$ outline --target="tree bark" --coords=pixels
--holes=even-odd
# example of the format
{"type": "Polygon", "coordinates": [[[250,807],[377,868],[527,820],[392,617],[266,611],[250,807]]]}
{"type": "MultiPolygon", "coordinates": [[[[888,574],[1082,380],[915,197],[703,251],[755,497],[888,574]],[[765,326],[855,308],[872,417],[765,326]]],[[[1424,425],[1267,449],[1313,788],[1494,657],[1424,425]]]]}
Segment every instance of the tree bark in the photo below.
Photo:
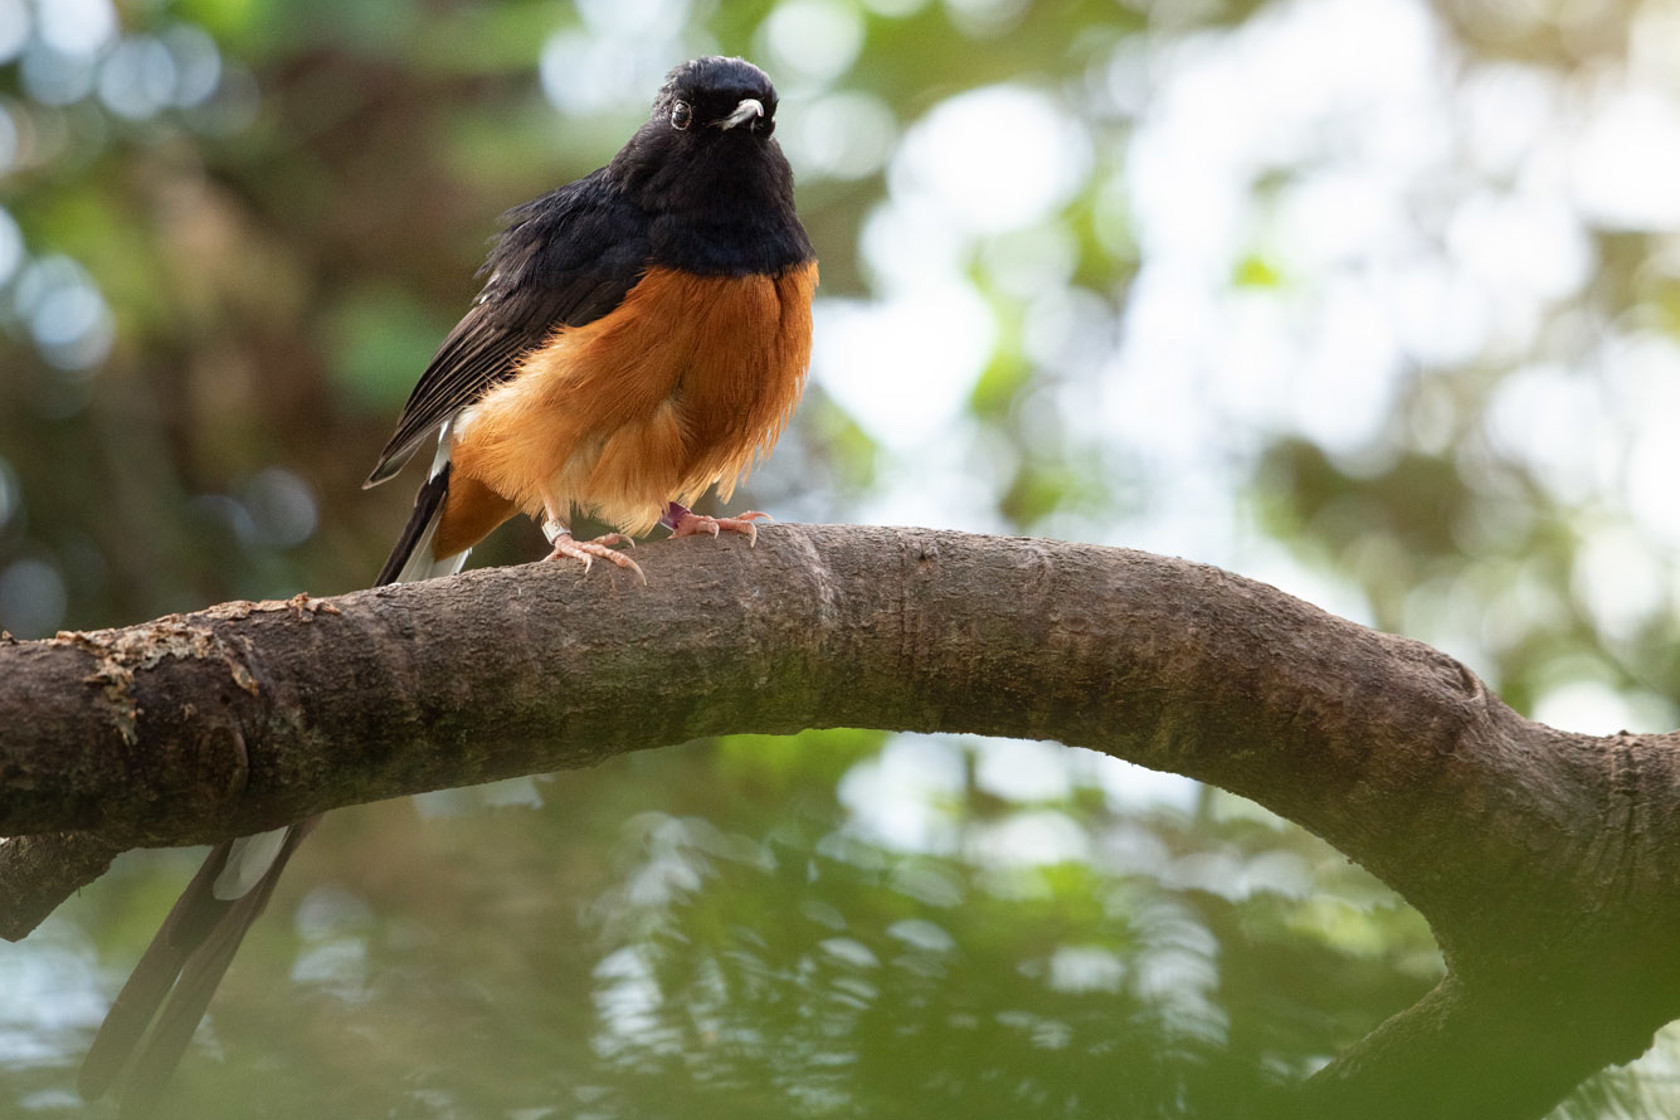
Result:
{"type": "MultiPolygon", "coordinates": [[[[126,846],[199,843],[275,826],[341,805],[595,763],[614,754],[729,732],[789,733],[810,727],[852,726],[1054,739],[1220,785],[1302,824],[1378,875],[1429,918],[1450,970],[1442,985],[1327,1066],[1291,1102],[1292,1115],[1539,1117],[1590,1072],[1635,1057],[1680,1009],[1679,774],[1672,735],[1595,737],[1558,731],[1518,717],[1460,663],[1424,645],[1345,622],[1269,587],[1202,565],[1110,548],[910,529],[775,525],[758,540],[671,541],[637,551],[649,585],[604,564],[584,578],[573,564],[537,564],[317,600],[230,604],[132,627],[0,645],[0,834],[83,833],[67,883],[126,846]]],[[[18,888],[8,844],[0,852],[5,897],[18,888]]],[[[9,901],[14,932],[30,921],[9,901]]]]}

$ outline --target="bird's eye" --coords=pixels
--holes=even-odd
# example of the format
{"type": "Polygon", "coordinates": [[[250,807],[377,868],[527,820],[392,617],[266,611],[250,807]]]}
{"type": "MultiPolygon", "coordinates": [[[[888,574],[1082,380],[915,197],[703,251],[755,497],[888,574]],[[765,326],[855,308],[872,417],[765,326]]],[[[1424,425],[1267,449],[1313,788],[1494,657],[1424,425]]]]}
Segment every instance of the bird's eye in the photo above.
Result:
{"type": "Polygon", "coordinates": [[[692,118],[692,109],[688,102],[679,100],[673,106],[670,119],[672,127],[680,131],[685,130],[690,126],[692,118]]]}
{"type": "Polygon", "coordinates": [[[775,129],[775,120],[773,116],[767,115],[754,120],[751,126],[755,134],[765,137],[769,137],[775,129]]]}

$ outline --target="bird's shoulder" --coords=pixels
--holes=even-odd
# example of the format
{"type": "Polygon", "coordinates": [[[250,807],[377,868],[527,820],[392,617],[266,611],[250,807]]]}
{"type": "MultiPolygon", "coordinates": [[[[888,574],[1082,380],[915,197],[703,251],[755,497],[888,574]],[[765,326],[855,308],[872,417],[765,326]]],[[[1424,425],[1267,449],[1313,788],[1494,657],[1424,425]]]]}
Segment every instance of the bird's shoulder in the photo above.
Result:
{"type": "Polygon", "coordinates": [[[581,325],[615,308],[647,264],[652,217],[613,182],[605,167],[510,210],[480,273],[485,279],[476,305],[510,305],[507,309],[522,324],[534,313],[546,315],[549,326],[581,325]],[[616,286],[618,298],[608,298],[616,286]]]}
{"type": "Polygon", "coordinates": [[[472,307],[445,339],[415,387],[367,485],[377,484],[399,471],[427,435],[516,371],[521,356],[547,339],[558,327],[588,324],[617,308],[644,273],[650,260],[650,216],[613,182],[604,168],[510,210],[480,272],[484,283],[472,307]]]}

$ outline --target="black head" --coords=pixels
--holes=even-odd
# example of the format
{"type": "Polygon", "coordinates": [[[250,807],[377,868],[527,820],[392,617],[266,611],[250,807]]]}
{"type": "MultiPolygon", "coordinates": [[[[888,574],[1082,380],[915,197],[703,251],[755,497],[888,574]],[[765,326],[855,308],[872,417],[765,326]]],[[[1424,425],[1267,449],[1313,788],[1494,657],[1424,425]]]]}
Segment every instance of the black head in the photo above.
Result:
{"type": "Polygon", "coordinates": [[[608,170],[609,180],[648,217],[653,259],[705,274],[773,273],[811,257],[811,247],[794,211],[792,171],[773,134],[778,97],[766,73],[739,58],[707,57],[688,62],[670,71],[656,99],[649,119],[617,155],[608,170]]]}
{"type": "Polygon", "coordinates": [[[768,139],[774,130],[777,96],[769,77],[762,70],[740,58],[713,56],[686,62],[669,73],[652,108],[652,124],[663,123],[674,131],[690,133],[694,142],[716,141],[728,134],[768,139]]]}
{"type": "Polygon", "coordinates": [[[791,205],[791,172],[773,136],[778,95],[765,72],[739,58],[707,57],[682,64],[669,73],[655,100],[650,118],[612,161],[612,177],[650,211],[691,209],[694,204],[710,204],[730,195],[761,196],[765,192],[784,193],[791,205]]]}

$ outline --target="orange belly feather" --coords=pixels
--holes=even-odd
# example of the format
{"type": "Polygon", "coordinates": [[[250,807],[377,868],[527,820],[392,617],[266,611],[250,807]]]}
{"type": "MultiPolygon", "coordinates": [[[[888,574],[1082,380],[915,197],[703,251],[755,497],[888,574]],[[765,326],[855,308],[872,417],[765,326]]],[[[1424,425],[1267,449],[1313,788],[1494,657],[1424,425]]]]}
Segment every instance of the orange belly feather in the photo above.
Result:
{"type": "Polygon", "coordinates": [[[435,540],[435,554],[446,557],[475,543],[517,509],[541,519],[547,500],[564,513],[578,508],[630,534],[645,533],[656,524],[668,501],[690,504],[716,482],[724,499],[778,438],[800,397],[811,355],[811,298],[818,279],[814,260],[778,276],[702,277],[660,267],[651,268],[614,312],[581,327],[563,327],[522,359],[517,375],[493,389],[456,421],[450,489],[435,540]]]}

